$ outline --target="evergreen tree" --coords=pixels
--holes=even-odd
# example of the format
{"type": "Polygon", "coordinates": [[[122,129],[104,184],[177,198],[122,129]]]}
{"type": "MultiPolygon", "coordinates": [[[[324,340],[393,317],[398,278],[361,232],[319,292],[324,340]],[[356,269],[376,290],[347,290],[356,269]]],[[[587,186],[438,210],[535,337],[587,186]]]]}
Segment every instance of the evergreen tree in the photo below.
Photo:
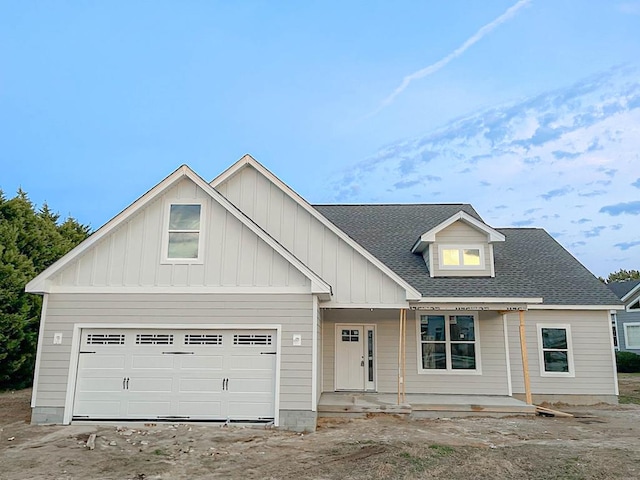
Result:
{"type": "Polygon", "coordinates": [[[640,279],[640,271],[636,270],[628,270],[620,269],[619,271],[613,272],[609,274],[607,280],[600,278],[600,280],[606,283],[619,282],[630,280],[635,280],[640,279]]]}
{"type": "Polygon", "coordinates": [[[46,204],[37,212],[25,192],[20,189],[15,197],[8,200],[0,189],[0,389],[25,387],[31,384],[34,366],[41,305],[41,297],[24,293],[25,284],[87,237],[90,232],[89,227],[78,223],[75,219],[69,218],[60,224],[59,215],[52,212],[46,204]]]}

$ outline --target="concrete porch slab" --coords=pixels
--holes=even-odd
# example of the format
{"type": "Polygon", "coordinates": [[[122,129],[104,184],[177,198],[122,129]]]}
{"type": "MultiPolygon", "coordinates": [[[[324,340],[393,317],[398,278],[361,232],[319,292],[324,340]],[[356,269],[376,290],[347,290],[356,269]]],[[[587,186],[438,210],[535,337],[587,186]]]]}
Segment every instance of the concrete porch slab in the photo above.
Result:
{"type": "Polygon", "coordinates": [[[534,406],[509,396],[477,395],[414,394],[406,394],[406,402],[398,405],[397,394],[350,392],[327,392],[322,394],[318,406],[318,415],[322,417],[360,415],[371,413],[385,413],[407,415],[414,417],[441,417],[487,415],[535,415],[536,411],[534,406]]]}

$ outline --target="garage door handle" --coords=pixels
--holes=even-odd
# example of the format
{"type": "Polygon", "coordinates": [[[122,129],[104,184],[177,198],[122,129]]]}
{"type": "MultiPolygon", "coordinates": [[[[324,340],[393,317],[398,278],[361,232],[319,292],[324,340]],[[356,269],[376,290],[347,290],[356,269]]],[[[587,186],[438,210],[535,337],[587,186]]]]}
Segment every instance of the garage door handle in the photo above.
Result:
{"type": "Polygon", "coordinates": [[[173,351],[170,351],[166,352],[162,352],[162,354],[166,354],[181,355],[185,355],[194,354],[194,352],[189,352],[173,351]]]}
{"type": "Polygon", "coordinates": [[[130,378],[128,376],[126,379],[126,388],[128,391],[129,387],[129,382],[130,378]]]}
{"type": "Polygon", "coordinates": [[[262,352],[259,354],[264,355],[276,355],[276,352],[262,352]]]}
{"type": "Polygon", "coordinates": [[[224,378],[222,381],[222,390],[228,390],[228,378],[224,378]]]}

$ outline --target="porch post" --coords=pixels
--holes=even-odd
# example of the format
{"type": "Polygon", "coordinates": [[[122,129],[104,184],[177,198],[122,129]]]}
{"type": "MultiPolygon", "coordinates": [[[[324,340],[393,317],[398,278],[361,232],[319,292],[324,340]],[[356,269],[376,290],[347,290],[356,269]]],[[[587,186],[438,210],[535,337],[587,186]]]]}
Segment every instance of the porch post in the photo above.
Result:
{"type": "Polygon", "coordinates": [[[528,359],[527,348],[526,343],[525,322],[525,318],[524,311],[520,309],[519,314],[519,327],[521,350],[523,370],[523,375],[525,392],[525,396],[527,404],[532,404],[532,398],[530,385],[530,381],[528,359]]]}
{"type": "Polygon", "coordinates": [[[399,332],[398,355],[398,394],[397,403],[400,404],[406,402],[406,389],[405,385],[406,363],[406,310],[400,308],[399,317],[399,332]]]}

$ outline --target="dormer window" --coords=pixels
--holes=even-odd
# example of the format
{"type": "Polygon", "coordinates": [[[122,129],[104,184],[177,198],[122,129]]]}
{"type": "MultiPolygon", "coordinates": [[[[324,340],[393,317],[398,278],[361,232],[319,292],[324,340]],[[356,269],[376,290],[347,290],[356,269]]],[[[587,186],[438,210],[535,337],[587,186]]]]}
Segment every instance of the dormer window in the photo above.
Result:
{"type": "Polygon", "coordinates": [[[484,253],[484,248],[481,246],[464,246],[438,245],[440,263],[439,264],[441,269],[481,269],[485,268],[484,253]]]}
{"type": "Polygon", "coordinates": [[[190,203],[171,203],[168,207],[168,217],[166,222],[164,260],[169,263],[199,263],[201,260],[202,238],[203,234],[202,227],[202,212],[203,208],[202,204],[194,202],[190,203]]]}

